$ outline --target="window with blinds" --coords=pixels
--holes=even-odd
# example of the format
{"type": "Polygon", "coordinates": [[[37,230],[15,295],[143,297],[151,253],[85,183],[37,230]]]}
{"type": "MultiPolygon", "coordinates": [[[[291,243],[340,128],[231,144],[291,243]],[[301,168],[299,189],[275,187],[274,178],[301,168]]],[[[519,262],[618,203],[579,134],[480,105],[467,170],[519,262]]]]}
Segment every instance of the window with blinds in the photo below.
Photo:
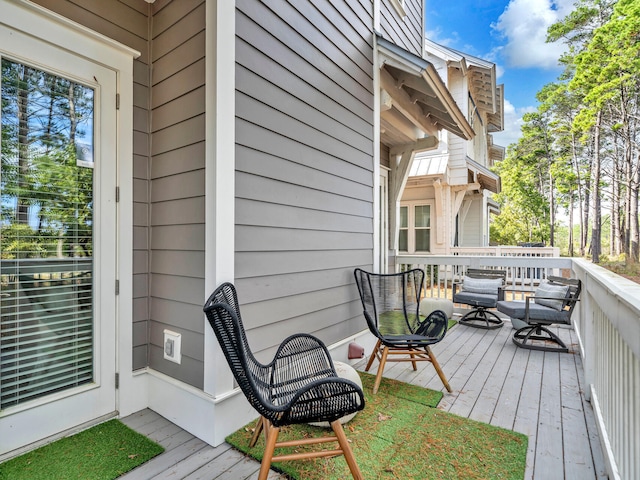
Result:
{"type": "Polygon", "coordinates": [[[2,136],[0,179],[1,209],[0,228],[0,409],[5,409],[57,392],[92,382],[94,369],[93,274],[93,194],[94,90],[88,87],[10,59],[2,58],[0,129],[2,136]]]}

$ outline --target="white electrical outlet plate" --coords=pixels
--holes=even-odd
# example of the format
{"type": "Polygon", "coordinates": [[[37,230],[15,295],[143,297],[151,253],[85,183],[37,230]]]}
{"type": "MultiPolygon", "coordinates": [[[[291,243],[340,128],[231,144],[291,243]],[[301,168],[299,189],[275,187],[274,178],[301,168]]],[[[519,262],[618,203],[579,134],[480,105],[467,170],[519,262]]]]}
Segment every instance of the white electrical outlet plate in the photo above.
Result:
{"type": "Polygon", "coordinates": [[[168,360],[175,363],[180,364],[181,362],[181,334],[165,329],[164,332],[164,340],[163,345],[164,355],[164,359],[168,360]]]}

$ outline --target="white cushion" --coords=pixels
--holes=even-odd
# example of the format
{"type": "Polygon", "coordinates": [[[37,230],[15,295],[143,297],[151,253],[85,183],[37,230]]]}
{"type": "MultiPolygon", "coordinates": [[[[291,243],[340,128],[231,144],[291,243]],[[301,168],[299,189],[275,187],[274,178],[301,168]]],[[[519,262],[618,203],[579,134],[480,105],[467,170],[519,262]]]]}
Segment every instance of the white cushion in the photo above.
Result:
{"type": "MultiPolygon", "coordinates": [[[[362,389],[363,387],[361,378],[355,369],[350,365],[346,363],[338,361],[334,361],[334,367],[338,377],[350,380],[356,384],[362,389]]],[[[341,424],[345,424],[354,418],[357,412],[355,412],[344,416],[339,419],[341,424]]],[[[318,427],[330,428],[329,422],[309,422],[310,425],[318,427]]]]}
{"type": "Polygon", "coordinates": [[[434,297],[428,297],[421,300],[419,310],[420,315],[427,317],[431,313],[436,310],[440,310],[444,311],[448,318],[452,318],[453,314],[453,302],[449,299],[434,297]]]}
{"type": "Polygon", "coordinates": [[[557,285],[551,284],[544,279],[534,293],[534,301],[539,305],[546,306],[559,311],[563,310],[564,305],[569,291],[569,286],[557,285]],[[539,297],[551,297],[549,298],[537,298],[539,297]]]}
{"type": "Polygon", "coordinates": [[[495,279],[490,279],[472,278],[465,275],[463,279],[462,290],[469,293],[490,294],[496,295],[499,289],[502,285],[502,279],[499,278],[495,279]]]}

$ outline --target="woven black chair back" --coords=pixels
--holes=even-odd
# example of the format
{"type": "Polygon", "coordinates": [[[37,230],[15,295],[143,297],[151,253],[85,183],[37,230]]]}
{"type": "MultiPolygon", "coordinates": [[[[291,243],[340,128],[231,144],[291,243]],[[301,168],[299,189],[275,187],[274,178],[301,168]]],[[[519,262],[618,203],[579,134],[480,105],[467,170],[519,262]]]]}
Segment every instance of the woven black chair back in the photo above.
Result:
{"type": "Polygon", "coordinates": [[[235,286],[226,282],[216,289],[205,303],[204,310],[209,323],[213,329],[235,378],[250,404],[264,417],[277,426],[295,423],[333,421],[347,414],[360,410],[364,407],[364,399],[361,389],[352,382],[337,376],[332,360],[324,343],[311,335],[302,333],[289,336],[280,344],[272,361],[267,364],[260,363],[253,354],[249,346],[241,318],[235,286]]]}
{"type": "Polygon", "coordinates": [[[367,272],[361,269],[356,269],[354,273],[363,307],[363,312],[371,331],[379,337],[389,335],[403,335],[416,333],[421,324],[419,314],[419,307],[424,280],[424,271],[420,269],[413,269],[405,272],[394,274],[378,274],[367,272]]]}
{"type": "Polygon", "coordinates": [[[269,397],[269,369],[256,360],[249,346],[240,313],[239,304],[235,287],[230,283],[224,283],[214,291],[205,304],[204,309],[207,319],[217,338],[235,379],[251,405],[263,416],[268,416],[263,399],[269,397]]]}

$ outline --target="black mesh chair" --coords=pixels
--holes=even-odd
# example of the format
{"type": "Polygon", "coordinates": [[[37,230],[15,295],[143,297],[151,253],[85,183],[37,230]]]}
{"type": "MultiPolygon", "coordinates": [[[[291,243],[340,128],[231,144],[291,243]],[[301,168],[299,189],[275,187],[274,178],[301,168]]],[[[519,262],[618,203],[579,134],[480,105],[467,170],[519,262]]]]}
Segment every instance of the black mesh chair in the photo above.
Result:
{"type": "Polygon", "coordinates": [[[372,392],[377,394],[386,362],[411,362],[414,370],[417,370],[417,361],[430,361],[433,365],[448,392],[452,391],[448,382],[430,347],[444,338],[448,325],[447,315],[441,310],[434,311],[424,320],[419,315],[419,307],[424,277],[424,273],[420,268],[397,274],[380,274],[370,273],[357,268],[354,273],[369,330],[378,340],[368,361],[365,371],[370,369],[376,357],[380,363],[372,392]]]}
{"type": "Polygon", "coordinates": [[[565,343],[552,331],[547,326],[554,324],[571,324],[571,316],[575,306],[579,299],[581,284],[581,280],[550,276],[541,283],[532,296],[526,297],[524,301],[499,301],[496,309],[510,317],[524,321],[526,325],[515,332],[512,340],[517,346],[528,349],[567,353],[569,350],[565,343]]]}
{"type": "Polygon", "coordinates": [[[265,435],[265,448],[258,480],[266,479],[272,462],[331,456],[344,455],[354,479],[363,479],[339,418],[364,409],[364,396],[361,388],[351,381],[338,377],[326,346],[319,340],[308,334],[292,335],[283,341],[271,362],[265,365],[257,361],[250,349],[241,318],[236,290],[231,283],[224,283],[215,290],[205,304],[204,311],[238,384],[249,402],[260,415],[250,446],[255,446],[262,430],[265,435]],[[281,426],[309,422],[328,422],[336,436],[285,442],[276,442],[281,426]],[[337,449],[274,456],[275,448],[330,442],[338,441],[337,449]]]}
{"type": "Polygon", "coordinates": [[[460,324],[477,328],[492,329],[503,327],[503,320],[488,308],[496,308],[498,301],[504,300],[504,291],[506,275],[506,270],[478,269],[468,268],[462,282],[453,284],[452,298],[454,303],[469,305],[473,308],[458,320],[460,324]]]}

